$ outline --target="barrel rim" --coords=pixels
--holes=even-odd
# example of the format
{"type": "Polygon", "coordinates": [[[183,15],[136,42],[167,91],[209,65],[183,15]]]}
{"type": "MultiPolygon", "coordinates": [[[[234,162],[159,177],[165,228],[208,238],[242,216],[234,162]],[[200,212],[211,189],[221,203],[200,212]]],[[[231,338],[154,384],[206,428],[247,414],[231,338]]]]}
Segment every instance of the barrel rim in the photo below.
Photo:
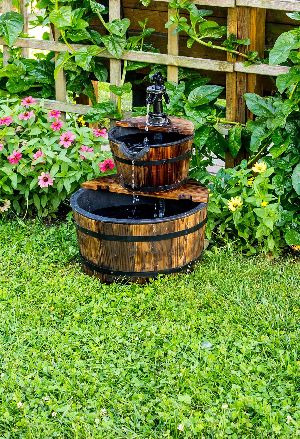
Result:
{"type": "MultiPolygon", "coordinates": [[[[81,195],[83,193],[87,191],[95,192],[89,189],[81,188],[73,194],[70,199],[70,204],[73,211],[89,219],[106,223],[119,224],[133,225],[150,224],[154,224],[167,222],[176,220],[181,219],[194,214],[206,208],[208,203],[201,203],[193,202],[197,205],[192,209],[177,215],[162,218],[136,219],[120,219],[95,215],[81,208],[78,203],[78,199],[81,195]]],[[[99,189],[96,192],[108,192],[99,189]]],[[[119,194],[130,197],[132,195],[123,194],[119,194]]]]}
{"type": "MultiPolygon", "coordinates": [[[[194,139],[195,134],[190,135],[186,135],[180,134],[184,136],[181,140],[177,140],[173,142],[163,143],[156,145],[149,145],[149,149],[156,148],[174,146],[187,142],[194,139]]],[[[108,135],[108,140],[113,143],[117,144],[118,146],[125,142],[120,141],[115,138],[112,137],[113,132],[122,127],[114,127],[109,130],[108,135]]],[[[145,131],[145,135],[147,135],[147,131],[140,129],[136,128],[137,132],[140,131],[145,131]]],[[[127,128],[123,128],[124,130],[127,128]]]]}

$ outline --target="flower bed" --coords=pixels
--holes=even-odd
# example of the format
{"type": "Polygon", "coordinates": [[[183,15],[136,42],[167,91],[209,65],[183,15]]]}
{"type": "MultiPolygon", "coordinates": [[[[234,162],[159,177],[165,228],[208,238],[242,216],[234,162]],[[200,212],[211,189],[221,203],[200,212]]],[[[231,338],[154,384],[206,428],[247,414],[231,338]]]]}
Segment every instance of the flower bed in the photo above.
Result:
{"type": "Polygon", "coordinates": [[[48,111],[32,97],[28,96],[20,102],[10,101],[9,105],[5,104],[0,105],[0,213],[7,212],[10,207],[18,214],[27,213],[31,215],[35,213],[42,217],[56,214],[69,195],[76,190],[81,182],[110,171],[115,167],[108,152],[103,152],[102,146],[107,143],[107,133],[105,128],[99,129],[92,129],[84,125],[82,116],[79,120],[74,117],[64,121],[59,110],[48,111]]]}

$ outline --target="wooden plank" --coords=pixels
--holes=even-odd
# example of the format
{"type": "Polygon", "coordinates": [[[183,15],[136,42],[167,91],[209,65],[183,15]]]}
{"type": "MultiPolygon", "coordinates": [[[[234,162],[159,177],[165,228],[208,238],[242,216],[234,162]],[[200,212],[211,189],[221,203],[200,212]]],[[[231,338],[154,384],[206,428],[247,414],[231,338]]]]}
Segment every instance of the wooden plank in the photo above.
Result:
{"type": "MultiPolygon", "coordinates": [[[[256,64],[248,66],[245,66],[243,62],[238,62],[234,63],[226,61],[219,61],[201,58],[197,58],[181,56],[176,57],[172,55],[143,52],[128,51],[120,58],[135,61],[144,61],[151,64],[174,65],[180,67],[186,67],[201,70],[220,72],[234,72],[253,73],[257,75],[266,75],[277,76],[288,71],[289,68],[284,66],[271,66],[267,64],[256,64]]],[[[63,52],[68,50],[67,45],[60,43],[56,43],[44,40],[36,40],[24,38],[19,38],[14,46],[19,47],[26,47],[43,50],[54,50],[58,52],[63,52]]],[[[109,58],[113,57],[107,52],[102,52],[98,57],[109,58]]],[[[77,50],[84,47],[89,47],[86,45],[77,45],[73,44],[74,49],[77,50]]],[[[4,44],[3,38],[0,38],[0,45],[4,44]]]]}
{"type": "MultiPolygon", "coordinates": [[[[171,55],[178,56],[179,52],[179,42],[178,33],[175,32],[176,27],[177,26],[173,25],[172,26],[168,28],[168,54],[171,55]]],[[[167,71],[167,75],[168,81],[178,83],[178,67],[168,65],[167,71]]],[[[168,19],[169,19],[176,13],[175,9],[170,8],[168,11],[168,19]]]]}
{"type": "MultiPolygon", "coordinates": [[[[193,0],[193,3],[197,4],[195,5],[206,6],[216,6],[224,8],[227,7],[234,7],[235,5],[235,0],[193,0]]],[[[168,3],[172,0],[153,0],[156,2],[164,2],[168,3]]]]}
{"type": "Polygon", "coordinates": [[[74,104],[63,102],[55,100],[41,99],[37,99],[45,108],[50,109],[56,109],[66,113],[87,114],[91,109],[92,108],[88,105],[74,104]]]}
{"type": "MultiPolygon", "coordinates": [[[[215,60],[201,58],[197,58],[182,56],[176,56],[160,53],[155,53],[139,51],[128,51],[121,56],[121,60],[138,61],[142,61],[151,64],[169,65],[173,66],[191,68],[201,70],[224,72],[232,72],[235,70],[231,62],[215,60]]],[[[56,52],[64,52],[69,50],[65,44],[56,42],[56,43],[49,41],[23,38],[19,38],[15,43],[15,47],[27,47],[42,50],[52,50],[56,52]]],[[[99,57],[102,58],[115,59],[112,55],[106,51],[102,51],[99,57]]],[[[90,47],[87,45],[72,44],[75,51],[85,47],[90,47]]],[[[0,37],[0,44],[3,44],[3,39],[0,37]]]]}
{"type": "MultiPolygon", "coordinates": [[[[171,116],[169,119],[171,122],[171,124],[163,127],[159,126],[154,126],[148,125],[149,131],[170,132],[175,132],[189,136],[194,135],[194,126],[192,122],[184,119],[171,116]]],[[[138,117],[134,117],[116,122],[116,126],[122,127],[126,127],[137,128],[141,130],[144,130],[146,126],[146,116],[140,116],[138,117]]]]}
{"type": "Polygon", "coordinates": [[[236,62],[234,66],[235,73],[236,72],[245,73],[249,73],[259,75],[274,76],[278,76],[280,75],[288,72],[290,68],[285,66],[274,66],[266,64],[256,64],[248,66],[247,66],[242,62],[236,62]]]}
{"type": "MultiPolygon", "coordinates": [[[[122,68],[121,61],[116,59],[111,58],[110,61],[110,84],[119,86],[121,82],[122,70],[122,68]]],[[[121,4],[120,0],[109,0],[109,21],[111,21],[115,19],[120,19],[121,17],[121,4]]],[[[110,97],[110,98],[113,102],[117,103],[119,97],[112,93],[111,92],[110,97]]]]}
{"type": "Polygon", "coordinates": [[[236,0],[236,6],[254,7],[266,9],[271,9],[287,11],[299,11],[300,9],[299,1],[297,0],[286,1],[280,0],[236,0]]]}
{"type": "MultiPolygon", "coordinates": [[[[185,199],[201,203],[208,203],[208,189],[200,185],[197,181],[193,180],[189,180],[188,182],[179,187],[179,188],[164,192],[154,192],[149,193],[139,192],[135,191],[134,194],[149,197],[161,198],[166,199],[181,200],[185,199]]],[[[114,193],[117,193],[131,195],[134,193],[126,189],[121,186],[117,175],[112,175],[110,176],[100,177],[96,179],[83,183],[81,186],[86,189],[95,190],[99,190],[99,189],[114,193]]]]}

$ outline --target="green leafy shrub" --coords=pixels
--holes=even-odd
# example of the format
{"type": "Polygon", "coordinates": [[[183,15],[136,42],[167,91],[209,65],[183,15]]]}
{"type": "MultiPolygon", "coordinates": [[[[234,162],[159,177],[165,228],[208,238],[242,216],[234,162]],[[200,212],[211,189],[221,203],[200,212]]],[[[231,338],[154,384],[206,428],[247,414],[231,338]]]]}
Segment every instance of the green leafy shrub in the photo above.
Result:
{"type": "Polygon", "coordinates": [[[6,211],[10,204],[17,214],[29,212],[30,216],[35,213],[42,217],[55,214],[69,195],[77,189],[82,181],[90,179],[114,167],[112,160],[107,158],[107,153],[103,152],[101,146],[107,142],[106,130],[92,129],[82,125],[75,118],[65,121],[61,120],[59,110],[48,111],[33,98],[27,97],[20,102],[0,105],[0,207],[0,211],[6,211]]]}

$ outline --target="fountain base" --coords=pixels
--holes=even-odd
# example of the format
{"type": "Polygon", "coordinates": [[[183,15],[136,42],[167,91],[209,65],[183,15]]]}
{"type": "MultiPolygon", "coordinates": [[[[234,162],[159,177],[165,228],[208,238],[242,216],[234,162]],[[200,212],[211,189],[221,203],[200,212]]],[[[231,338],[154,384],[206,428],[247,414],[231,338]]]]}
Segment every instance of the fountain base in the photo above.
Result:
{"type": "Polygon", "coordinates": [[[185,193],[186,199],[178,199],[180,190],[170,191],[162,195],[141,195],[133,201],[132,193],[120,186],[120,193],[112,192],[102,188],[95,190],[83,188],[76,192],[71,199],[71,204],[77,229],[78,240],[84,271],[88,274],[98,277],[102,282],[127,281],[142,283],[161,274],[170,274],[190,270],[201,256],[204,246],[204,236],[208,195],[206,190],[198,185],[198,201],[195,201],[197,192],[193,181],[193,192],[189,195],[185,193]]]}

